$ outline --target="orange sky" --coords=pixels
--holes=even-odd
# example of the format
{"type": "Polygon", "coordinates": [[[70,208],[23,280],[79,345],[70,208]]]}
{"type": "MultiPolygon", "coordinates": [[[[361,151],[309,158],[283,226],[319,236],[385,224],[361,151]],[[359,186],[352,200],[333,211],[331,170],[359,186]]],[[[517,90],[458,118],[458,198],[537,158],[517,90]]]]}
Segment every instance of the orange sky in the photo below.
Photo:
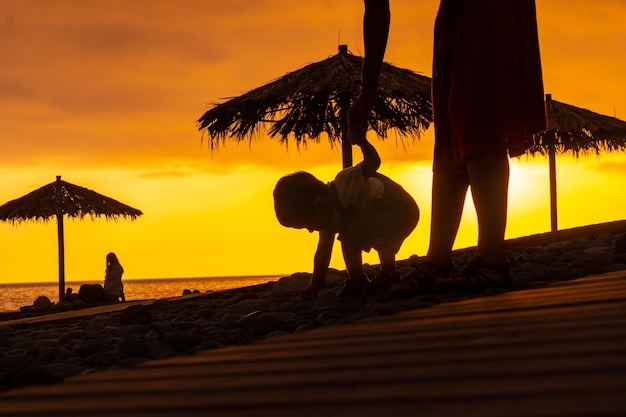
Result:
{"type": "MultiPolygon", "coordinates": [[[[141,209],[146,214],[134,222],[66,221],[66,274],[68,281],[102,279],[106,252],[115,251],[126,269],[126,278],[176,277],[310,272],[316,235],[280,227],[274,217],[270,192],[279,176],[301,168],[330,181],[340,166],[340,154],[323,139],[304,150],[286,149],[261,136],[249,146],[230,144],[213,155],[202,142],[194,121],[213,103],[244,92],[336,52],[337,43],[346,43],[355,55],[363,51],[361,36],[362,2],[262,0],[185,0],[177,2],[162,0],[3,0],[0,4],[0,108],[0,205],[53,181],[56,175],[141,209]]],[[[626,3],[620,0],[537,0],[545,89],[560,101],[626,119],[626,28],[626,3]]],[[[626,178],[623,154],[575,159],[560,157],[558,161],[560,226],[569,227],[624,218],[626,204],[614,196],[626,178]]],[[[56,225],[51,224],[0,224],[0,282],[53,281],[57,279],[56,225]]],[[[405,149],[391,138],[385,144],[370,136],[384,158],[382,171],[399,181],[413,194],[422,210],[422,220],[399,255],[424,254],[429,230],[431,129],[423,139],[405,149]]],[[[438,0],[392,0],[392,27],[386,61],[430,76],[432,28],[438,0]]],[[[547,162],[542,158],[513,160],[508,237],[549,230],[547,162]]],[[[472,246],[476,237],[473,209],[468,205],[456,246],[472,246]]],[[[332,266],[344,268],[338,250],[332,266]]]]}

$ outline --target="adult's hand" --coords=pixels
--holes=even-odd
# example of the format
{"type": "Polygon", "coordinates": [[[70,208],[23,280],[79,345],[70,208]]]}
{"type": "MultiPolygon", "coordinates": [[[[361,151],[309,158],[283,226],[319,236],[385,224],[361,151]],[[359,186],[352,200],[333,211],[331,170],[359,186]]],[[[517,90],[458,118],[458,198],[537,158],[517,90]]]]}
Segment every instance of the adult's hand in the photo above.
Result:
{"type": "Polygon", "coordinates": [[[347,113],[348,129],[348,137],[351,143],[358,145],[362,143],[366,140],[366,135],[369,117],[376,101],[377,95],[377,91],[375,87],[363,87],[358,97],[350,108],[347,113]]]}

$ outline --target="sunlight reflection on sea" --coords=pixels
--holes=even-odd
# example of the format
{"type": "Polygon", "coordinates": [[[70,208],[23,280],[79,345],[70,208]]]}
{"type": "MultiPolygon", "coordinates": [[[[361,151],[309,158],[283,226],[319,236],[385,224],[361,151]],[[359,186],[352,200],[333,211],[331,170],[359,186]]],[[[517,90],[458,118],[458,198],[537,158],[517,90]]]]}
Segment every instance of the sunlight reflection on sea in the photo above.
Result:
{"type": "MultiPolygon", "coordinates": [[[[277,280],[284,275],[274,275],[270,276],[238,277],[177,278],[124,280],[126,300],[156,299],[179,296],[187,289],[191,291],[197,290],[200,292],[217,291],[254,285],[277,280]]],[[[16,311],[22,306],[30,306],[37,297],[42,295],[47,296],[52,302],[58,302],[58,283],[44,283],[0,284],[0,311],[16,311]]],[[[71,287],[76,293],[83,283],[103,283],[99,281],[84,282],[66,282],[66,288],[71,287]]]]}

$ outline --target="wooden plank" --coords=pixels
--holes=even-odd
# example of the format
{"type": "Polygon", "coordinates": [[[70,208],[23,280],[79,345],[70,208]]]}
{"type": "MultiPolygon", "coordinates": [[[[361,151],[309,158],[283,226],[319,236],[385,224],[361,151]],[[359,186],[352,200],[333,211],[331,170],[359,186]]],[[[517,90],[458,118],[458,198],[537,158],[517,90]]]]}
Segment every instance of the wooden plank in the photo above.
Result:
{"type": "MultiPolygon", "coordinates": [[[[154,375],[143,375],[143,379],[126,379],[120,377],[121,372],[105,372],[110,375],[108,380],[99,379],[97,385],[90,384],[87,378],[73,383],[36,390],[38,399],[92,395],[96,396],[125,395],[129,388],[141,382],[141,391],[150,392],[159,396],[198,390],[206,392],[214,391],[235,390],[304,385],[322,386],[336,384],[338,380],[343,385],[357,385],[365,381],[374,381],[378,384],[398,384],[421,381],[425,383],[467,380],[481,381],[499,379],[538,378],[564,376],[575,374],[602,374],[607,381],[614,375],[621,376],[626,369],[626,359],[621,351],[596,357],[579,357],[574,362],[569,358],[556,357],[539,359],[531,358],[521,362],[514,357],[496,361],[491,360],[477,361],[458,360],[453,362],[436,361],[432,363],[411,360],[408,356],[404,362],[391,361],[373,366],[363,367],[356,357],[346,360],[341,366],[335,367],[326,366],[326,359],[311,358],[310,361],[318,364],[306,370],[300,368],[300,374],[296,375],[293,370],[282,367],[280,363],[274,362],[274,370],[263,373],[247,373],[244,379],[240,373],[216,373],[212,372],[198,373],[187,373],[180,369],[168,378],[154,378],[154,375]]],[[[12,395],[9,393],[6,398],[28,397],[33,399],[33,394],[26,391],[12,395]]]]}
{"type": "MultiPolygon", "coordinates": [[[[117,383],[147,380],[212,377],[229,376],[250,378],[256,375],[266,376],[286,373],[325,372],[324,371],[357,369],[365,367],[369,369],[406,367],[420,369],[426,372],[430,369],[441,371],[449,367],[466,371],[475,366],[485,374],[492,372],[498,373],[528,364],[527,372],[550,369],[559,365],[571,372],[582,367],[613,363],[610,372],[624,372],[623,354],[626,341],[612,345],[587,343],[576,349],[560,351],[567,348],[567,344],[557,345],[548,349],[539,346],[517,349],[513,348],[473,349],[447,349],[439,351],[425,352],[395,349],[363,352],[348,354],[330,352],[317,356],[312,351],[307,355],[290,355],[283,351],[285,357],[259,358],[253,355],[246,360],[223,362],[204,362],[177,364],[173,363],[147,367],[139,371],[129,370],[102,373],[68,380],[66,384],[79,383],[83,389],[87,385],[95,386],[94,390],[99,392],[104,389],[101,384],[112,382],[117,383]],[[488,371],[491,367],[496,371],[488,371]]],[[[59,390],[74,389],[67,385],[59,390]]],[[[11,395],[22,395],[18,390],[11,395]]],[[[46,388],[46,392],[55,388],[46,388]]]]}
{"type": "Polygon", "coordinates": [[[92,316],[94,315],[118,311],[123,310],[133,305],[149,305],[154,303],[155,299],[150,299],[146,300],[142,300],[91,307],[84,308],[73,310],[28,317],[17,319],[0,321],[0,325],[13,326],[28,324],[32,324],[72,319],[92,316]]]}
{"type": "MultiPolygon", "coordinates": [[[[538,397],[555,396],[567,396],[571,398],[591,393],[600,394],[623,394],[626,384],[623,378],[612,378],[601,371],[575,375],[543,375],[539,378],[523,376],[505,377],[492,377],[487,380],[469,378],[436,380],[400,379],[379,382],[377,375],[370,375],[372,379],[356,381],[329,380],[321,381],[308,381],[307,374],[302,379],[292,374],[290,379],[272,386],[273,378],[265,378],[266,384],[247,386],[243,384],[223,388],[214,385],[208,388],[199,382],[166,386],[162,392],[138,389],[136,385],[128,385],[126,390],[112,401],[110,396],[96,392],[88,394],[41,397],[35,391],[29,401],[14,401],[10,398],[2,400],[3,412],[11,416],[21,413],[42,413],[46,415],[52,410],[58,414],[70,415],[79,412],[91,415],[91,410],[115,412],[119,415],[131,415],[137,409],[152,410],[170,409],[172,413],[179,413],[187,407],[193,408],[202,407],[208,410],[224,410],[244,407],[257,412],[264,407],[292,406],[311,407],[341,403],[345,405],[359,406],[369,402],[406,402],[416,406],[423,402],[466,402],[471,401],[488,402],[493,398],[508,398],[510,402],[521,399],[528,401],[538,397]]],[[[241,383],[247,379],[238,378],[241,383]]]]}

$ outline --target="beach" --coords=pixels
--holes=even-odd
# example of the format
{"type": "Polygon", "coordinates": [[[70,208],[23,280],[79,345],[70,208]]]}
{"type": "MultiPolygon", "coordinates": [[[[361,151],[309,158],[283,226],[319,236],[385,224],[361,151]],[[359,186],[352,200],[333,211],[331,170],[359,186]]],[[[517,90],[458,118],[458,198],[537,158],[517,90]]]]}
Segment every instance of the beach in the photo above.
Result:
{"type": "MultiPolygon", "coordinates": [[[[282,275],[211,277],[177,278],[135,279],[124,279],[124,290],[126,298],[130,301],[134,300],[155,299],[173,297],[181,295],[186,291],[195,292],[219,291],[247,286],[272,281],[284,276],[282,275]]],[[[24,283],[0,284],[0,291],[3,295],[0,301],[0,315],[18,310],[24,306],[30,306],[37,297],[46,296],[53,302],[58,301],[58,282],[47,282],[45,283],[24,283]]],[[[70,281],[65,283],[65,288],[72,288],[74,292],[78,292],[82,284],[102,284],[103,280],[98,281],[70,281]]]]}
{"type": "MultiPolygon", "coordinates": [[[[205,351],[235,345],[249,344],[262,339],[303,332],[325,326],[347,324],[367,318],[390,315],[409,310],[428,308],[439,304],[498,294],[508,290],[490,289],[471,296],[455,292],[421,295],[409,298],[393,298],[386,294],[341,298],[336,296],[346,277],[344,271],[333,270],[327,275],[326,285],[315,300],[302,300],[294,294],[306,286],[310,278],[310,273],[299,272],[275,281],[246,287],[151,301],[136,302],[45,316],[15,316],[0,323],[0,389],[8,390],[31,385],[55,383],[69,377],[109,369],[128,368],[151,360],[193,355],[205,351]]],[[[571,280],[594,274],[626,270],[626,221],[619,221],[508,240],[506,244],[516,281],[511,291],[521,291],[545,286],[556,281],[571,280]]],[[[472,255],[473,247],[454,251],[454,263],[463,266],[472,255]]],[[[398,269],[406,276],[420,258],[412,257],[398,262],[398,269]]],[[[372,265],[370,274],[376,273],[372,265]]]]}

